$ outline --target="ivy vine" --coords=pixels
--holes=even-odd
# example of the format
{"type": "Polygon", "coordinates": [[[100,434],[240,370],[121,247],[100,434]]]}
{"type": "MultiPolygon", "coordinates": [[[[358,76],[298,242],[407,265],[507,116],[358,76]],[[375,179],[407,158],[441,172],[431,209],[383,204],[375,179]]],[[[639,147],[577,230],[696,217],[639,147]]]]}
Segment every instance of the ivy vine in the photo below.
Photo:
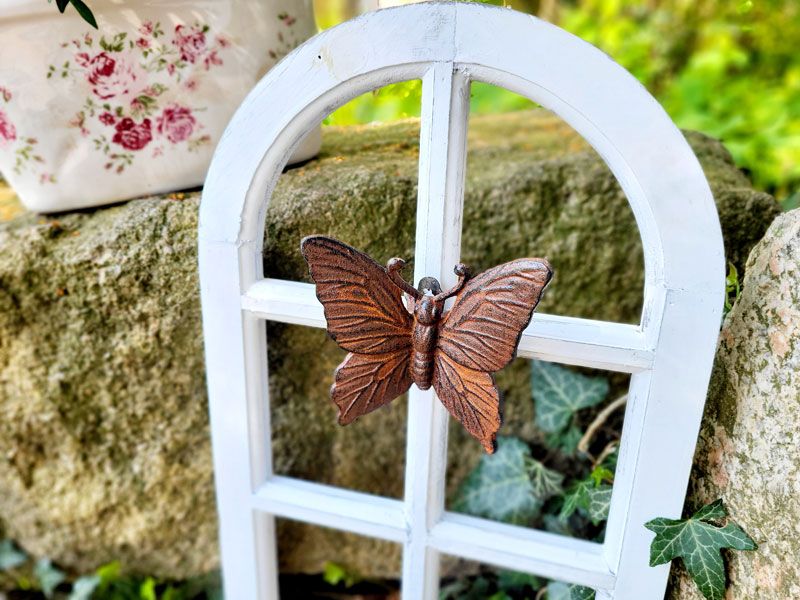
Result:
{"type": "MultiPolygon", "coordinates": [[[[542,529],[562,535],[602,542],[611,501],[622,417],[620,409],[627,403],[627,395],[608,401],[612,383],[605,377],[585,374],[570,368],[535,360],[531,366],[535,427],[544,434],[542,442],[530,443],[518,437],[500,437],[495,455],[484,455],[459,488],[451,508],[456,511],[503,522],[542,529]]],[[[755,542],[737,525],[729,520],[721,500],[702,508],[687,519],[657,518],[643,525],[655,533],[651,548],[650,565],[655,566],[681,558],[701,593],[709,600],[720,600],[724,597],[726,578],[721,549],[755,550],[755,542]]],[[[583,586],[528,577],[522,586],[509,586],[507,577],[488,571],[455,581],[442,588],[441,600],[478,597],[494,600],[589,600],[595,597],[594,591],[583,586]]]]}

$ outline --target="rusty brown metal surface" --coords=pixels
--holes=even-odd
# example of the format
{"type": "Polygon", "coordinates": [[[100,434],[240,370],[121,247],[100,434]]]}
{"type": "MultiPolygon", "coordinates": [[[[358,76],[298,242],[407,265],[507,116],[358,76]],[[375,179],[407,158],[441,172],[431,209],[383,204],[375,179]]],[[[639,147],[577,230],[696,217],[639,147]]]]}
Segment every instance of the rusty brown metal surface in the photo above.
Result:
{"type": "Polygon", "coordinates": [[[444,406],[490,454],[496,447],[496,434],[502,422],[501,398],[492,374],[506,366],[514,357],[520,337],[552,276],[552,269],[545,259],[525,258],[505,263],[473,277],[463,263],[455,266],[458,283],[444,292],[436,278],[424,277],[415,289],[400,274],[406,262],[399,258],[392,258],[385,268],[363,253],[333,238],[316,235],[302,239],[301,250],[316,286],[316,294],[323,306],[329,334],[349,354],[336,370],[330,396],[339,409],[339,423],[344,425],[388,403],[406,391],[413,382],[421,389],[433,387],[444,406]],[[445,301],[456,296],[451,310],[444,312],[445,301]]]}

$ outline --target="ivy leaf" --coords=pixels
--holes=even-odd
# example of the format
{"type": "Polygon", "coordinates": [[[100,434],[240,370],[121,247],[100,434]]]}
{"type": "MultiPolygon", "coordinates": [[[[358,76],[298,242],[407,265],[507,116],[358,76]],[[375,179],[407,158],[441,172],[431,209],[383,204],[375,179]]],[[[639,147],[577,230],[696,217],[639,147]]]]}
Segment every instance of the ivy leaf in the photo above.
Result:
{"type": "Polygon", "coordinates": [[[157,600],[156,587],[156,582],[154,578],[148,577],[140,584],[139,589],[139,596],[140,600],[157,600]]]}
{"type": "Polygon", "coordinates": [[[604,481],[607,481],[613,483],[614,473],[609,469],[604,466],[600,465],[594,469],[589,476],[592,481],[596,487],[600,486],[604,481]]]}
{"type": "Polygon", "coordinates": [[[570,600],[595,600],[595,592],[590,588],[584,587],[586,586],[572,585],[570,591],[570,600]]]}
{"type": "Polygon", "coordinates": [[[531,459],[528,463],[528,471],[533,494],[542,503],[550,497],[563,494],[563,488],[562,486],[564,475],[558,472],[545,467],[541,462],[531,459]]]}
{"type": "Polygon", "coordinates": [[[27,561],[27,555],[16,547],[12,541],[7,539],[0,541],[0,571],[9,570],[21,565],[27,561]]]}
{"type": "Polygon", "coordinates": [[[323,572],[323,577],[326,583],[333,586],[337,586],[342,583],[347,589],[352,587],[362,579],[357,574],[346,567],[337,563],[328,561],[324,563],[323,572]]]}
{"type": "Polygon", "coordinates": [[[566,519],[579,509],[588,516],[591,521],[596,525],[603,521],[607,521],[613,486],[606,484],[595,485],[591,478],[576,482],[565,496],[563,505],[559,516],[562,521],[566,519]]]}
{"type": "Polygon", "coordinates": [[[529,473],[532,460],[528,445],[520,439],[511,437],[500,437],[498,441],[498,448],[495,454],[482,456],[478,465],[465,480],[458,492],[454,507],[457,511],[508,523],[525,524],[538,514],[542,501],[534,495],[534,490],[529,473]]]}
{"type": "Polygon", "coordinates": [[[505,570],[501,570],[498,574],[498,586],[502,591],[507,592],[515,591],[518,592],[528,588],[536,590],[542,587],[542,581],[536,576],[531,574],[505,570]]]}
{"type": "MultiPolygon", "coordinates": [[[[80,16],[89,24],[94,28],[99,29],[95,18],[90,8],[81,0],[56,0],[57,9],[62,13],[64,13],[68,5],[71,3],[80,16]]],[[[51,4],[53,0],[48,0],[51,4]]]]}
{"type": "Polygon", "coordinates": [[[95,570],[95,575],[100,578],[101,584],[108,585],[120,579],[121,577],[121,563],[118,561],[114,561],[109,563],[102,565],[95,570]]]}
{"type": "Polygon", "coordinates": [[[488,580],[482,577],[474,579],[460,579],[442,588],[439,594],[439,600],[484,600],[489,596],[490,584],[488,580]]]}
{"type": "Polygon", "coordinates": [[[736,523],[729,521],[723,525],[718,524],[729,515],[720,499],[699,510],[689,518],[677,520],[657,517],[644,525],[656,534],[651,544],[650,553],[650,567],[666,563],[676,558],[681,558],[690,576],[694,580],[702,594],[709,600],[720,600],[724,597],[726,584],[725,571],[721,549],[728,548],[739,550],[755,550],[758,546],[736,523]]]}
{"type": "Polygon", "coordinates": [[[595,592],[590,588],[574,584],[568,584],[561,582],[550,582],[547,587],[547,600],[594,600],[595,596],[595,592]]]}
{"type": "Polygon", "coordinates": [[[565,454],[570,455],[575,455],[579,443],[583,435],[581,429],[574,425],[570,425],[566,430],[546,434],[545,444],[551,448],[559,450],[565,454]]]}
{"type": "Polygon", "coordinates": [[[589,377],[566,368],[548,362],[533,360],[531,369],[532,391],[536,413],[536,423],[541,430],[551,433],[559,432],[568,426],[573,415],[579,410],[596,405],[603,401],[608,394],[609,386],[608,381],[601,377],[589,377]]]}
{"type": "Polygon", "coordinates": [[[612,493],[612,486],[605,484],[589,489],[588,496],[589,501],[586,510],[591,521],[595,524],[597,524],[608,519],[612,493]]]}
{"type": "Polygon", "coordinates": [[[585,508],[588,507],[588,496],[587,492],[590,486],[588,482],[584,480],[575,483],[571,486],[568,492],[564,497],[564,502],[558,517],[564,522],[581,506],[585,508]]]}
{"type": "Polygon", "coordinates": [[[99,29],[95,18],[92,12],[86,4],[81,0],[70,0],[71,3],[76,10],[83,19],[95,29],[99,29]]]}
{"type": "Polygon", "coordinates": [[[90,576],[83,576],[74,581],[71,592],[69,596],[69,600],[90,600],[92,596],[99,586],[101,582],[100,576],[95,575],[90,576]]]}
{"type": "Polygon", "coordinates": [[[554,514],[545,514],[542,518],[542,527],[545,531],[568,537],[573,537],[575,534],[567,521],[554,514]]]}
{"type": "Polygon", "coordinates": [[[66,578],[65,574],[55,567],[54,567],[49,559],[39,559],[35,565],[34,572],[44,595],[48,598],[51,598],[56,589],[66,578]]]}

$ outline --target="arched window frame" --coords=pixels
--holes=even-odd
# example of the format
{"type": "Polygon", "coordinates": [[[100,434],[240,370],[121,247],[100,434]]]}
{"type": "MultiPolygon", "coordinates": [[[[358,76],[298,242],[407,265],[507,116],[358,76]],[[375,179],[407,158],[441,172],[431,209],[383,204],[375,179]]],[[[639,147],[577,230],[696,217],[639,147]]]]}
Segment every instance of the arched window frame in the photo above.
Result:
{"type": "Polygon", "coordinates": [[[200,212],[199,253],[204,332],[225,593],[231,599],[278,598],[274,517],[279,516],[402,543],[403,547],[403,598],[429,600],[437,598],[439,554],[444,553],[595,588],[600,599],[637,600],[663,597],[669,566],[648,567],[650,534],[642,525],[652,517],[680,515],[713,359],[724,294],[724,253],[716,208],[701,167],[684,138],[658,104],[632,76],[596,48],[550,24],[510,10],[474,4],[430,2],[370,13],[320,34],[283,59],[248,95],[221,139],[207,177],[200,212]],[[394,82],[419,78],[423,81],[415,263],[415,278],[437,276],[445,287],[453,283],[452,267],[459,259],[470,81],[483,81],[514,91],[553,111],[584,137],[604,159],[626,193],[642,239],[645,267],[644,308],[639,326],[537,314],[521,339],[518,355],[632,374],[605,542],[597,544],[444,511],[447,415],[441,404],[413,386],[409,397],[405,495],[400,501],[274,475],[271,466],[266,320],[324,328],[324,316],[310,284],[263,278],[262,257],[265,215],[274,186],[294,147],[330,112],[356,96],[394,82]]]}

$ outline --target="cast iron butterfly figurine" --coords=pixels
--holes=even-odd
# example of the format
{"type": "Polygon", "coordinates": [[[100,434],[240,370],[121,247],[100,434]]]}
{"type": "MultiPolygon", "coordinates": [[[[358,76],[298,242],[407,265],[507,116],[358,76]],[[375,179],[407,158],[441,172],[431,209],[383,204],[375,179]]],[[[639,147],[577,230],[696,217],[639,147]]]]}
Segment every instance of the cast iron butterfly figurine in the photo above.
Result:
{"type": "Polygon", "coordinates": [[[552,276],[550,265],[544,259],[524,258],[502,264],[473,277],[463,263],[454,267],[459,282],[451,289],[443,292],[438,281],[431,277],[422,278],[416,290],[399,275],[406,262],[399,258],[392,258],[385,268],[363,253],[333,238],[316,235],[302,239],[301,250],[316,286],[316,294],[323,306],[329,334],[348,355],[336,370],[331,395],[339,410],[339,423],[344,425],[388,403],[406,391],[413,383],[423,390],[433,387],[444,406],[489,453],[495,452],[496,436],[502,420],[501,398],[492,374],[506,366],[513,359],[521,335],[552,276]],[[450,310],[444,314],[445,301],[454,295],[455,300],[450,310]],[[403,303],[404,292],[409,306],[403,303]]]}

